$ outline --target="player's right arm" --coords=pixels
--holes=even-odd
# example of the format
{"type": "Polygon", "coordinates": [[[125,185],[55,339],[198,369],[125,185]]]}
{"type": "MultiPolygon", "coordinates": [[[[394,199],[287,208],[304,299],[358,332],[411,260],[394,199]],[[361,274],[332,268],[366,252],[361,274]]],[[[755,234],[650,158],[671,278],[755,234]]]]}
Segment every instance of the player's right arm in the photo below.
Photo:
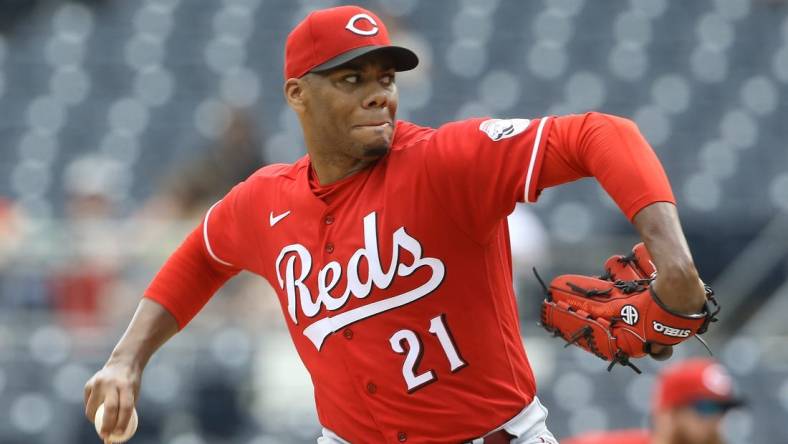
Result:
{"type": "Polygon", "coordinates": [[[86,384],[84,390],[85,413],[91,423],[100,404],[104,404],[105,411],[101,434],[104,438],[114,432],[120,434],[126,427],[132,415],[134,403],[138,396],[143,370],[153,353],[157,350],[179,330],[177,322],[170,312],[156,302],[144,298],[140,302],[134,315],[126,331],[114,349],[106,364],[86,384]]]}
{"type": "Polygon", "coordinates": [[[101,433],[102,437],[125,430],[138,395],[144,369],[152,355],[194,317],[222,285],[242,269],[250,267],[248,250],[240,247],[249,243],[248,230],[245,224],[249,189],[246,183],[241,183],[209,210],[202,222],[167,260],[149,286],[125,332],[115,347],[108,361],[85,385],[85,414],[92,422],[97,409],[103,402],[105,410],[101,433]]]}

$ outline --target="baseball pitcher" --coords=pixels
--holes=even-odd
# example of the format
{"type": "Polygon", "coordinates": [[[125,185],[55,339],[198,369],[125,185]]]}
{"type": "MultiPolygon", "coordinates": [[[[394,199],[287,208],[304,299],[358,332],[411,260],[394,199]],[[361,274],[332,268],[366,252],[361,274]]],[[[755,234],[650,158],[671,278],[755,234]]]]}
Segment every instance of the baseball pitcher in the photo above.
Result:
{"type": "MultiPolygon", "coordinates": [[[[204,219],[172,255],[150,284],[129,326],[105,365],[85,386],[86,415],[91,419],[100,403],[105,403],[104,436],[126,426],[139,389],[142,372],[152,354],[196,315],[219,287],[243,269],[261,276],[274,287],[293,342],[314,383],[315,404],[323,431],[318,443],[557,443],[545,424],[547,409],[541,404],[520,334],[512,281],[511,258],[506,219],[518,202],[535,203],[543,189],[586,177],[595,177],[636,227],[656,269],[642,285],[650,290],[633,305],[644,321],[675,322],[675,318],[706,319],[707,294],[694,265],[679,222],[669,182],[655,154],[630,120],[601,113],[504,119],[484,117],[448,123],[436,129],[396,119],[398,100],[396,73],[417,67],[418,55],[405,48],[391,45],[385,24],[372,12],[352,5],[314,11],[293,29],[286,42],[283,92],[287,102],[300,120],[307,154],[293,164],[269,165],[257,171],[206,211],[204,219]]],[[[596,327],[607,315],[575,309],[553,290],[554,299],[546,301],[547,327],[569,340],[576,327],[596,329],[574,341],[587,349],[595,334],[613,334],[596,327]]],[[[640,345],[608,343],[611,362],[644,355],[669,356],[670,346],[698,332],[699,326],[681,324],[682,337],[661,341],[658,332],[644,331],[640,345]]]]}

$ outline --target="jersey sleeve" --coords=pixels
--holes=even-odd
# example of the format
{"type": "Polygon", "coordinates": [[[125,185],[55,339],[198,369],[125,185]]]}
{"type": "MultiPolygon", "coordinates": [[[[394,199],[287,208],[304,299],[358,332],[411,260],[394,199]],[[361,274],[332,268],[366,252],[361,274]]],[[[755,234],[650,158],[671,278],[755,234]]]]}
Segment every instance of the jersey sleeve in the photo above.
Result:
{"type": "Polygon", "coordinates": [[[538,197],[537,183],[544,155],[545,142],[550,129],[552,117],[545,117],[536,119],[498,119],[482,118],[453,122],[438,129],[429,142],[425,154],[425,170],[436,199],[468,235],[480,242],[485,242],[501,220],[513,211],[516,202],[535,202],[538,197]]]}
{"type": "Polygon", "coordinates": [[[624,215],[630,220],[643,208],[655,202],[669,202],[675,204],[675,199],[667,176],[656,154],[640,132],[635,123],[628,119],[603,113],[592,112],[581,115],[567,115],[554,118],[545,148],[544,158],[536,186],[538,194],[543,189],[586,177],[594,177],[616,203],[624,215]]]}
{"type": "Polygon", "coordinates": [[[218,263],[207,254],[202,237],[202,225],[191,232],[180,246],[167,260],[150,284],[144,293],[144,297],[160,304],[176,319],[179,329],[184,328],[203,307],[223,284],[241,270],[225,266],[218,263]]]}
{"type": "Polygon", "coordinates": [[[247,181],[237,185],[223,198],[208,209],[201,225],[203,245],[207,254],[216,264],[232,269],[250,269],[254,266],[255,250],[253,246],[255,237],[251,221],[255,220],[250,213],[251,189],[251,182],[247,181]]]}

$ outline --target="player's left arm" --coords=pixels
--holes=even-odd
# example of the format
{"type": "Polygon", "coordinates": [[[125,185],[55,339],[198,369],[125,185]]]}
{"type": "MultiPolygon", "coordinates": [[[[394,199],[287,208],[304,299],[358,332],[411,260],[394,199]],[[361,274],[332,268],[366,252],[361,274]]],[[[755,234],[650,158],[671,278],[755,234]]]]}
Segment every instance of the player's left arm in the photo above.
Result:
{"type": "Polygon", "coordinates": [[[658,272],[657,278],[652,285],[660,300],[673,310],[685,314],[700,313],[706,301],[705,288],[700,278],[681,227],[677,210],[674,204],[663,202],[656,202],[645,207],[634,216],[633,222],[651,255],[658,272]]]}
{"type": "Polygon", "coordinates": [[[669,309],[686,314],[701,312],[707,298],[680,224],[673,194],[666,174],[657,156],[631,120],[600,113],[590,113],[583,115],[555,117],[548,139],[538,183],[540,189],[593,175],[639,232],[659,272],[653,288],[663,302],[669,309]]]}

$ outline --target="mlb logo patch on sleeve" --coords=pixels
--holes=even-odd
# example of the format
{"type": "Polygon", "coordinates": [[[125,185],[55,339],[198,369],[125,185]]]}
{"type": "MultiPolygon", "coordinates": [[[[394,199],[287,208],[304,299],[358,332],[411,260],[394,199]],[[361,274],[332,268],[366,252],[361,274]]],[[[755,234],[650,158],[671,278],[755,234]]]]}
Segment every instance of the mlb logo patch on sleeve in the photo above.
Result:
{"type": "Polygon", "coordinates": [[[488,137],[494,141],[497,141],[515,136],[523,132],[530,125],[530,119],[488,119],[481,123],[479,127],[480,131],[484,132],[488,137]]]}

